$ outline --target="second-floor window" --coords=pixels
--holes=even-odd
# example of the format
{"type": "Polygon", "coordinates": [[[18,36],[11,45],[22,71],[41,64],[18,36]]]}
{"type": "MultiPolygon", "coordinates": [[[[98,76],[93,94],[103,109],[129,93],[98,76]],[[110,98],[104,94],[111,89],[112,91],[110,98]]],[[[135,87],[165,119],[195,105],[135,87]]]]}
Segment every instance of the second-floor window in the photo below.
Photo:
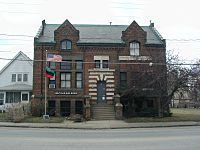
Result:
{"type": "Polygon", "coordinates": [[[64,40],[62,41],[61,42],[61,50],[71,50],[72,48],[72,42],[69,40],[64,40]]]}
{"type": "Polygon", "coordinates": [[[17,81],[20,82],[22,81],[22,74],[17,74],[17,81]]]}
{"type": "Polygon", "coordinates": [[[102,68],[108,68],[108,60],[103,60],[102,63],[102,68]]]}
{"type": "Polygon", "coordinates": [[[101,60],[95,60],[95,68],[101,68],[100,61],[101,60]]]}
{"type": "Polygon", "coordinates": [[[60,79],[61,81],[60,80],[61,84],[61,88],[71,88],[71,73],[61,73],[61,77],[60,79]]]}
{"type": "Polygon", "coordinates": [[[95,60],[95,68],[108,68],[108,60],[95,60]]]}
{"type": "Polygon", "coordinates": [[[27,73],[21,74],[23,73],[20,73],[16,74],[12,74],[11,81],[12,82],[27,82],[28,80],[28,74],[27,73]]]}
{"type": "Polygon", "coordinates": [[[139,56],[140,47],[140,43],[135,41],[133,42],[131,42],[130,45],[130,55],[135,56],[139,56]]]}
{"type": "Polygon", "coordinates": [[[16,82],[16,74],[12,74],[12,79],[11,80],[12,82],[16,82]]]}
{"type": "Polygon", "coordinates": [[[82,78],[82,73],[78,73],[80,72],[76,73],[76,88],[82,88],[83,87],[82,84],[82,80],[83,76],[82,78]]]}
{"type": "Polygon", "coordinates": [[[56,69],[56,62],[49,62],[49,67],[54,70],[56,69]]]}
{"type": "Polygon", "coordinates": [[[64,61],[60,63],[60,69],[63,70],[71,70],[72,62],[73,61],[68,61],[64,60],[64,61]]]}
{"type": "Polygon", "coordinates": [[[56,86],[56,76],[55,74],[53,78],[49,78],[49,88],[55,88],[56,86]]]}
{"type": "Polygon", "coordinates": [[[76,63],[76,70],[82,70],[83,68],[83,61],[81,60],[77,60],[76,63]]]}
{"type": "Polygon", "coordinates": [[[28,80],[28,74],[23,74],[23,82],[27,82],[28,80]]]}

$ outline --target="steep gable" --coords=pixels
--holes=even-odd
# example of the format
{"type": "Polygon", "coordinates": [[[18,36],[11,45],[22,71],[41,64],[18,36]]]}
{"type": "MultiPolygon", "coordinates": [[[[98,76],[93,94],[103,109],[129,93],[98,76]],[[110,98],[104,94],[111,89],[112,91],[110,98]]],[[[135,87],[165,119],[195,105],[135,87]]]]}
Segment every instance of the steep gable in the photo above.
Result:
{"type": "Polygon", "coordinates": [[[33,63],[31,59],[24,54],[24,53],[20,51],[1,71],[0,74],[0,86],[1,88],[2,86],[1,91],[3,87],[10,87],[11,90],[12,85],[17,84],[25,84],[33,86],[32,85],[33,67],[33,63]],[[24,82],[11,82],[12,74],[24,74],[24,73],[28,74],[28,81],[24,82]]]}
{"type": "Polygon", "coordinates": [[[79,31],[67,20],[65,20],[63,24],[62,24],[54,31],[54,35],[55,41],[59,41],[63,39],[69,39],[73,41],[74,40],[78,41],[79,37],[79,31]]]}
{"type": "Polygon", "coordinates": [[[130,42],[135,40],[137,41],[141,41],[139,42],[145,43],[146,39],[146,37],[147,33],[142,29],[143,28],[139,26],[136,21],[133,21],[127,28],[125,31],[122,31],[122,40],[127,41],[125,42],[130,42]]]}
{"type": "Polygon", "coordinates": [[[21,51],[12,59],[11,60],[5,67],[4,66],[0,72],[0,76],[13,62],[14,64],[14,61],[19,59],[20,60],[28,61],[26,62],[29,63],[32,67],[33,65],[33,64],[32,60],[21,51]]]}

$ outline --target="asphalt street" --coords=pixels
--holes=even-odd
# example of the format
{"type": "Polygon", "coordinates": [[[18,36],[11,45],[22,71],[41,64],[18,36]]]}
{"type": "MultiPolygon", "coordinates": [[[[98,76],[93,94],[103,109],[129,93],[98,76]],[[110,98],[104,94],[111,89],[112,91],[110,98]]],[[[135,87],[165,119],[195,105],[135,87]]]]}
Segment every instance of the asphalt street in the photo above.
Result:
{"type": "Polygon", "coordinates": [[[67,150],[129,150],[170,150],[200,150],[200,127],[181,127],[159,128],[152,128],[118,129],[87,130],[71,129],[64,129],[32,128],[22,128],[0,127],[0,149],[3,150],[67,150]]]}

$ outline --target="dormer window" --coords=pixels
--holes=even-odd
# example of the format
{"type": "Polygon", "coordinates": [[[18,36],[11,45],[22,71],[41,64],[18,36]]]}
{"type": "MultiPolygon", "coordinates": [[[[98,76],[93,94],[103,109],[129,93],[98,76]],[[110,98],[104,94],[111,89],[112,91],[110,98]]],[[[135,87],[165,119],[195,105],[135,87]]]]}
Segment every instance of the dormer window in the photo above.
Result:
{"type": "Polygon", "coordinates": [[[69,40],[63,40],[61,43],[61,50],[71,50],[72,48],[72,42],[69,40]]]}
{"type": "Polygon", "coordinates": [[[139,56],[140,44],[139,42],[135,41],[133,42],[131,42],[130,45],[130,55],[135,56],[139,56]]]}

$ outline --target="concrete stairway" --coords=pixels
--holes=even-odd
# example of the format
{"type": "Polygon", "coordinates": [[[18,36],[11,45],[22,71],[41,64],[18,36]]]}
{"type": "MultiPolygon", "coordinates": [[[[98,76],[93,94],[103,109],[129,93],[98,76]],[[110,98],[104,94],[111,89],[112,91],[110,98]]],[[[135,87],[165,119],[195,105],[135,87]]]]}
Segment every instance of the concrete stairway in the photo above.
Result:
{"type": "Polygon", "coordinates": [[[92,116],[94,120],[115,120],[115,114],[114,107],[113,105],[105,104],[94,104],[96,105],[92,105],[92,116]]]}

